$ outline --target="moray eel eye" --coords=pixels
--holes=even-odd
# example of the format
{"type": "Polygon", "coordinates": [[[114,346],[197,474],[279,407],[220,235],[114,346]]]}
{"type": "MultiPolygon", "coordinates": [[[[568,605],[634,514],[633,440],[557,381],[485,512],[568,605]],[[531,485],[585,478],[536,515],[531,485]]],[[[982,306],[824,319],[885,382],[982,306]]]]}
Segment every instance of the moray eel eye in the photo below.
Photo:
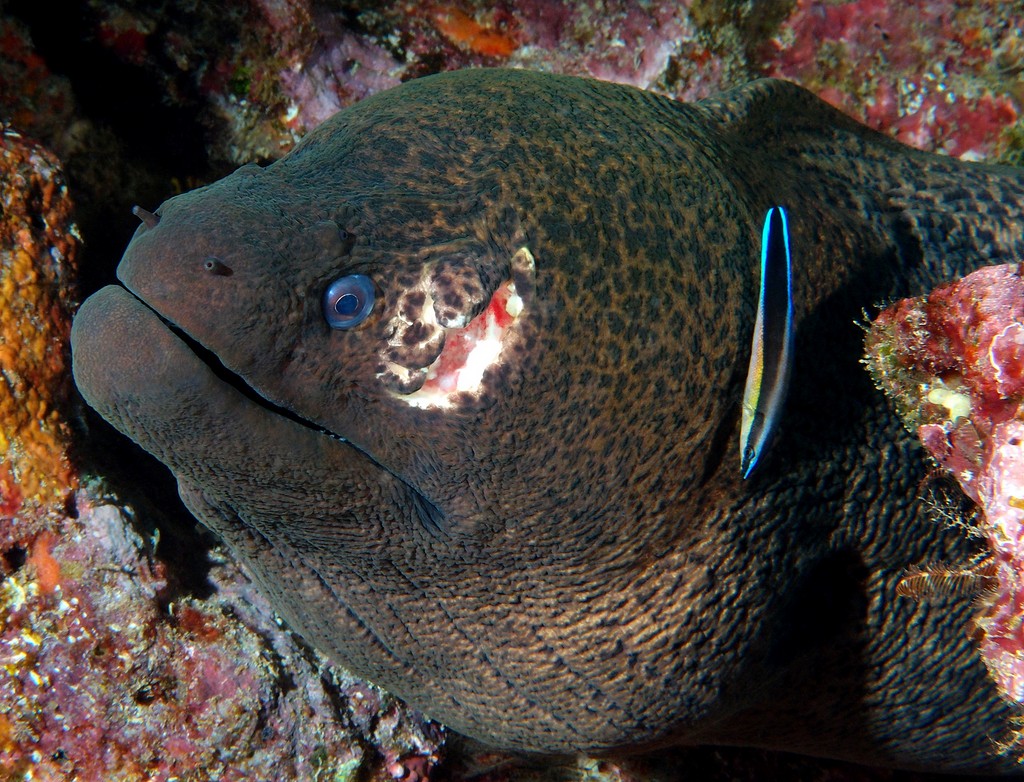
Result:
{"type": "Polygon", "coordinates": [[[323,299],[323,310],[325,319],[330,327],[336,329],[349,329],[361,323],[372,312],[375,296],[373,282],[366,275],[355,274],[341,277],[326,288],[323,299]]]}

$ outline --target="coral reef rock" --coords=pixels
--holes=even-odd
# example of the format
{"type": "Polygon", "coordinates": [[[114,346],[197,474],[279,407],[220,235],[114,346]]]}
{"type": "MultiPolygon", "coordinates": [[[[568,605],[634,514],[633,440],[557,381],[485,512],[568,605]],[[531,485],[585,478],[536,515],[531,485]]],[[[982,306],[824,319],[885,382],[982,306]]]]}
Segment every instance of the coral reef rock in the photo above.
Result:
{"type": "Polygon", "coordinates": [[[69,398],[68,339],[71,319],[75,258],[80,244],[67,187],[58,162],[47,150],[7,127],[0,130],[0,370],[0,512],[0,544],[24,543],[43,528],[38,525],[19,524],[14,514],[22,518],[63,504],[77,484],[68,456],[69,434],[63,412],[69,398]]]}
{"type": "MultiPolygon", "coordinates": [[[[966,496],[978,506],[975,514],[939,509],[946,520],[985,540],[988,552],[966,563],[932,563],[908,572],[900,586],[901,593],[915,597],[928,593],[976,595],[977,611],[974,629],[981,655],[1000,692],[1011,702],[1024,705],[1024,324],[1024,263],[983,267],[962,279],[938,288],[926,297],[902,300],[880,313],[871,326],[866,339],[867,363],[877,385],[891,397],[904,423],[917,434],[929,454],[956,479],[966,496]]],[[[1019,753],[1024,745],[1015,733],[1007,747],[1019,753]]]]}

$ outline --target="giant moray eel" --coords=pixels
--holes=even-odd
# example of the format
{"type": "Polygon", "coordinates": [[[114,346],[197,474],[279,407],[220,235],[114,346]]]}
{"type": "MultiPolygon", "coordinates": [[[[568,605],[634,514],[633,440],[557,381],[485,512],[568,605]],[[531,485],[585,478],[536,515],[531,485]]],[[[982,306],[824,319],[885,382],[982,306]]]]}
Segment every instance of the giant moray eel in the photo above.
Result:
{"type": "Polygon", "coordinates": [[[118,268],[121,282],[89,297],[73,324],[74,375],[88,403],[173,470],[186,506],[243,561],[292,627],[330,656],[463,733],[500,747],[534,752],[610,754],[697,743],[753,745],[904,767],[1007,772],[1020,768],[993,745],[1006,737],[1011,710],[999,700],[968,637],[969,600],[910,602],[894,592],[908,564],[961,561],[971,552],[961,533],[933,520],[920,500],[921,456],[860,367],[862,311],[888,299],[916,293],[986,262],[1024,257],[1024,173],[915,152],[852,121],[792,84],[765,80],[689,106],[620,85],[522,71],[472,70],[414,80],[340,112],[272,166],[247,165],[215,184],[174,197],[143,219],[118,268]],[[741,477],[738,432],[758,292],[761,230],[767,209],[785,207],[792,249],[794,348],[788,398],[775,441],[750,480],[741,477]]]}

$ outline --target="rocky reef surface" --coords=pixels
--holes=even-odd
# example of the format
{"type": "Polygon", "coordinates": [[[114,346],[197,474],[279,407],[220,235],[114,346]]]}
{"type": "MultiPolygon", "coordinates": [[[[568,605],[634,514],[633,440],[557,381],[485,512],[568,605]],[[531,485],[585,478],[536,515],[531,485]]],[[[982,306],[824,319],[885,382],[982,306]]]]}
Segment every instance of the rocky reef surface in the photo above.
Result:
{"type": "MultiPolygon", "coordinates": [[[[0,777],[14,779],[266,779],[359,779],[591,780],[702,779],[880,780],[925,778],[750,750],[699,749],[651,763],[525,761],[465,743],[378,690],[332,666],[282,628],[247,579],[187,517],[163,471],[88,412],[74,396],[67,372],[67,333],[74,302],[108,280],[135,226],[131,204],[152,208],[170,195],[218,178],[242,162],[274,160],[333,112],[383,88],[442,69],[500,65],[596,76],[691,100],[765,74],[794,79],[860,119],[915,146],[971,159],[1019,160],[1024,152],[1024,46],[1021,2],[931,0],[920,7],[877,0],[696,0],[636,3],[620,0],[382,3],[311,0],[232,0],[222,3],[74,0],[58,5],[11,0],[0,9],[0,377],[0,777]]],[[[938,563],[905,579],[908,595],[938,588],[986,591],[996,583],[1008,597],[978,612],[983,652],[1008,696],[1020,700],[1021,674],[1006,644],[1019,644],[1020,588],[1013,571],[1021,490],[976,478],[963,488],[986,509],[988,522],[950,512],[971,533],[990,537],[994,557],[974,563],[938,563]]],[[[945,377],[917,399],[896,394],[902,412],[924,410],[917,422],[938,461],[958,471],[1020,458],[1011,442],[1015,386],[972,390],[945,377]]],[[[1004,385],[1020,376],[1019,336],[1006,321],[996,334],[1004,385]]],[[[908,310],[879,320],[891,345],[908,310]]],[[[889,375],[917,376],[889,355],[889,375]]]]}
{"type": "MultiPolygon", "coordinates": [[[[1003,697],[1024,709],[1024,284],[1022,264],[989,265],[919,298],[902,300],[884,310],[873,322],[866,338],[867,364],[878,386],[891,397],[900,416],[910,431],[916,432],[928,454],[959,484],[967,501],[946,493],[933,503],[937,523],[954,524],[967,535],[985,540],[986,550],[968,562],[924,563],[907,572],[897,590],[908,598],[921,599],[937,596],[960,595],[975,602],[974,628],[964,628],[976,636],[981,657],[1003,697]]],[[[1006,749],[1024,757],[1024,734],[1014,729],[1004,739],[1006,749]]]]}

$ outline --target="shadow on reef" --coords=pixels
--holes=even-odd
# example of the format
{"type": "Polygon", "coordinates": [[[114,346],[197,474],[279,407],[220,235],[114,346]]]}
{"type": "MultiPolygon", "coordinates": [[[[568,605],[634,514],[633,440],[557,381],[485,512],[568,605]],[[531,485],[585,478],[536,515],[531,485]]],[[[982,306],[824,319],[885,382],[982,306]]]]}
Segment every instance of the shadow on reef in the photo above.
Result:
{"type": "Polygon", "coordinates": [[[966,777],[872,768],[851,763],[753,748],[705,746],[664,750],[647,757],[620,759],[614,763],[593,759],[582,761],[544,757],[518,757],[493,751],[476,742],[451,733],[448,738],[445,763],[430,775],[433,782],[579,782],[583,780],[628,780],[632,782],[763,782],[778,780],[789,782],[952,782],[958,779],[969,779],[973,782],[998,782],[998,777],[966,777]]]}
{"type": "Polygon", "coordinates": [[[202,529],[180,500],[175,479],[160,462],[123,436],[90,409],[76,393],[72,403],[76,409],[73,418],[72,458],[82,474],[103,476],[103,489],[107,491],[113,504],[128,508],[136,530],[145,540],[154,540],[154,556],[167,565],[168,588],[160,596],[161,603],[169,603],[182,596],[209,597],[216,591],[208,578],[213,563],[210,552],[217,544],[211,534],[202,529]]]}

